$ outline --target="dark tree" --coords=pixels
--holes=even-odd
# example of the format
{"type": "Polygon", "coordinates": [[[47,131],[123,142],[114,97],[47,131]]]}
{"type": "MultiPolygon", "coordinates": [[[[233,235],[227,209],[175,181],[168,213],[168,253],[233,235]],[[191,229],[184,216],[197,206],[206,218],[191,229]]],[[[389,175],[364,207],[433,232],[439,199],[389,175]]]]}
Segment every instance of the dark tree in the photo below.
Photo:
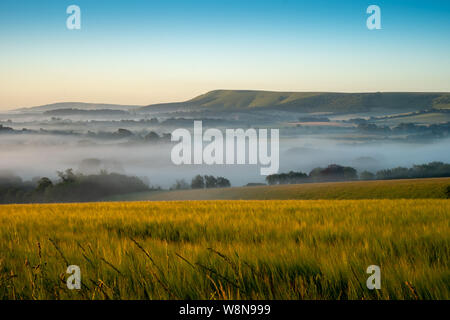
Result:
{"type": "Polygon", "coordinates": [[[205,184],[203,176],[199,175],[198,175],[192,179],[191,186],[192,189],[203,189],[205,186],[205,184]]]}
{"type": "Polygon", "coordinates": [[[73,172],[73,169],[67,169],[65,172],[57,171],[57,173],[63,183],[71,183],[75,182],[76,178],[76,176],[73,172]]]}
{"type": "Polygon", "coordinates": [[[231,186],[231,184],[229,180],[223,177],[218,177],[217,180],[217,187],[222,188],[232,187],[231,186]]]}
{"type": "Polygon", "coordinates": [[[335,164],[331,164],[326,168],[315,168],[310,172],[310,176],[313,180],[318,181],[339,181],[354,180],[358,178],[356,169],[350,167],[346,167],[335,164]]]}
{"type": "Polygon", "coordinates": [[[288,173],[273,174],[266,177],[266,181],[267,181],[269,185],[282,184],[296,184],[308,182],[308,175],[302,172],[297,172],[291,171],[288,173]]]}
{"type": "Polygon", "coordinates": [[[44,177],[39,180],[35,191],[39,193],[41,193],[45,192],[46,189],[53,186],[53,184],[52,182],[49,178],[45,177],[44,177]]]}
{"type": "Polygon", "coordinates": [[[217,186],[217,179],[213,176],[206,175],[204,176],[205,186],[207,188],[216,188],[217,186]]]}

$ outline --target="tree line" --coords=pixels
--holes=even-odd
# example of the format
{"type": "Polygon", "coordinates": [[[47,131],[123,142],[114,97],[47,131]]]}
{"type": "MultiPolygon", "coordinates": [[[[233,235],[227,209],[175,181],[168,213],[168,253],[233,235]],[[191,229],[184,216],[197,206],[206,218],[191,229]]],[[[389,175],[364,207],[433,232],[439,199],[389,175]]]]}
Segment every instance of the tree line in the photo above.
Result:
{"type": "MultiPolygon", "coordinates": [[[[0,174],[0,204],[17,203],[47,203],[80,202],[98,201],[109,196],[155,190],[143,182],[140,178],[116,173],[109,173],[105,170],[101,170],[98,174],[91,174],[75,173],[72,168],[61,172],[57,171],[58,179],[55,183],[47,177],[35,178],[31,181],[23,181],[21,178],[10,173],[6,174],[0,174]]],[[[223,177],[215,177],[211,175],[197,175],[192,180],[190,184],[183,179],[177,180],[171,189],[180,190],[189,189],[222,188],[231,187],[230,181],[223,177]]]]}
{"type": "Polygon", "coordinates": [[[63,172],[58,172],[59,180],[55,183],[46,177],[30,182],[23,182],[20,177],[10,176],[4,177],[0,179],[0,203],[40,203],[63,202],[78,202],[97,201],[104,197],[114,195],[145,191],[151,190],[140,178],[114,173],[108,173],[104,170],[98,174],[86,175],[79,173],[74,173],[72,169],[68,169],[63,172]]]}
{"type": "Polygon", "coordinates": [[[359,174],[355,168],[333,164],[325,168],[317,167],[307,173],[291,171],[287,173],[274,174],[266,177],[267,183],[271,185],[282,184],[297,184],[315,182],[351,181],[358,180],[378,180],[401,179],[422,178],[445,177],[450,177],[450,165],[442,162],[432,162],[427,164],[415,165],[410,168],[400,167],[389,169],[380,170],[375,173],[368,171],[364,171],[359,174]]]}
{"type": "Polygon", "coordinates": [[[176,182],[170,189],[175,190],[196,189],[223,188],[231,187],[231,184],[229,180],[223,177],[215,177],[211,175],[197,175],[191,180],[191,184],[187,183],[184,179],[176,180],[176,182]]]}

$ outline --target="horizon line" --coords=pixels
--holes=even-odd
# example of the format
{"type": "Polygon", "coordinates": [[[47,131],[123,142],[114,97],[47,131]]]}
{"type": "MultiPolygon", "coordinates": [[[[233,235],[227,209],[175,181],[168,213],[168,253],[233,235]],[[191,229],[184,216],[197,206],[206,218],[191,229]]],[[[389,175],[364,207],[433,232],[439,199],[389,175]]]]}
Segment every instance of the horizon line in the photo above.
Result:
{"type": "Polygon", "coordinates": [[[180,101],[171,101],[159,102],[147,104],[130,104],[122,103],[106,102],[102,102],[70,101],[59,101],[36,105],[7,108],[2,111],[17,111],[23,109],[28,109],[58,104],[70,103],[106,105],[124,106],[135,107],[149,107],[147,106],[166,104],[187,102],[195,99],[196,98],[210,93],[224,91],[247,92],[290,93],[316,93],[321,94],[325,93],[342,94],[363,94],[386,93],[399,93],[422,94],[450,94],[450,91],[290,91],[274,90],[252,89],[214,89],[197,95],[193,97],[186,100],[180,101]]]}

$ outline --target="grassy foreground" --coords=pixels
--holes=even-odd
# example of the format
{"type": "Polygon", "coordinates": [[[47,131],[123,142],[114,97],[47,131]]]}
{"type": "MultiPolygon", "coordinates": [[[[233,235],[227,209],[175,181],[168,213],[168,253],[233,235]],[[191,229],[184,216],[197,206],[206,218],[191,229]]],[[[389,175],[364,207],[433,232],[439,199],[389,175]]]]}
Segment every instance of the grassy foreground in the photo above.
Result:
{"type": "Polygon", "coordinates": [[[450,231],[450,200],[424,200],[384,200],[232,201],[154,202],[36,205],[0,205],[0,299],[450,299],[449,249],[450,231]],[[81,266],[82,290],[68,290],[65,283],[68,264],[81,266]],[[381,266],[381,290],[370,291],[366,287],[366,268],[373,264],[381,266]]]}

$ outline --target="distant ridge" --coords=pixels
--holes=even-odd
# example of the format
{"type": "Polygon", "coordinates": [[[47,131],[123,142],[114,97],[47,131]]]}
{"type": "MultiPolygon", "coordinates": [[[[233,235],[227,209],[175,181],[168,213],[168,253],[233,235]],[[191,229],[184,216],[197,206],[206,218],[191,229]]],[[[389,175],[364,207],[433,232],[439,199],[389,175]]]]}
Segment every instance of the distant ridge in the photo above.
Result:
{"type": "Polygon", "coordinates": [[[214,90],[183,102],[153,104],[146,106],[109,104],[72,102],[65,102],[18,109],[14,111],[39,113],[50,111],[64,109],[93,110],[113,110],[146,112],[163,112],[205,110],[221,112],[232,111],[275,110],[303,113],[321,112],[342,113],[387,112],[407,112],[433,109],[450,109],[450,93],[418,92],[390,92],[356,93],[318,92],[283,92],[248,90],[214,90]]]}
{"type": "Polygon", "coordinates": [[[450,108],[450,93],[381,92],[371,93],[344,93],[322,92],[281,92],[246,90],[215,90],[199,96],[185,102],[151,105],[138,109],[145,112],[166,110],[189,109],[208,109],[218,111],[240,111],[268,109],[309,113],[314,112],[357,113],[375,111],[398,111],[402,112],[431,109],[450,108]]]}
{"type": "Polygon", "coordinates": [[[113,115],[118,116],[129,115],[129,112],[123,110],[103,109],[91,109],[87,110],[81,109],[57,109],[55,110],[51,110],[43,112],[44,115],[55,116],[81,115],[85,115],[100,116],[106,115],[113,116],[113,115]]]}
{"type": "Polygon", "coordinates": [[[108,104],[93,103],[71,102],[62,102],[60,103],[56,103],[38,106],[25,108],[16,109],[15,111],[26,112],[41,112],[57,110],[62,109],[68,109],[89,110],[106,110],[104,109],[115,110],[128,111],[139,108],[142,106],[130,105],[108,104]]]}

